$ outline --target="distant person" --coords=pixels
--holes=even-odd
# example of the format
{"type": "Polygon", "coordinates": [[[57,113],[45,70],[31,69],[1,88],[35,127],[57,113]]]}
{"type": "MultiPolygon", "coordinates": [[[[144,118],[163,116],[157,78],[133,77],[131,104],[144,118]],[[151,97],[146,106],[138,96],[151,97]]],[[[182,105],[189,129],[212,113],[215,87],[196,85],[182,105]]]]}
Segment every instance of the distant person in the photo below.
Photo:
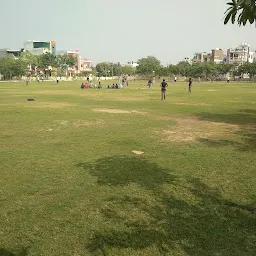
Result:
{"type": "Polygon", "coordinates": [[[56,81],[57,84],[59,84],[60,78],[61,77],[57,76],[56,81]]]}
{"type": "Polygon", "coordinates": [[[152,89],[152,87],[153,83],[151,79],[148,81],[148,89],[152,89]]]}
{"type": "Polygon", "coordinates": [[[230,77],[227,78],[227,83],[231,82],[230,81],[230,77]]]}
{"type": "Polygon", "coordinates": [[[109,84],[107,87],[107,89],[110,89],[111,88],[109,84]]]}
{"type": "Polygon", "coordinates": [[[174,80],[174,82],[177,82],[177,77],[175,75],[174,80]]]}
{"type": "Polygon", "coordinates": [[[84,83],[81,84],[81,89],[84,89],[85,85],[84,87],[84,83]]]}
{"type": "Polygon", "coordinates": [[[191,93],[192,82],[192,78],[189,78],[188,92],[191,93]]]}
{"type": "Polygon", "coordinates": [[[85,86],[86,89],[90,88],[89,87],[88,83],[86,83],[85,86]]]}
{"type": "Polygon", "coordinates": [[[117,89],[119,88],[117,83],[115,86],[116,90],[117,89]]]}
{"type": "Polygon", "coordinates": [[[43,83],[44,79],[43,74],[41,77],[41,80],[43,83]]]}
{"type": "Polygon", "coordinates": [[[38,74],[37,79],[38,84],[40,82],[40,78],[38,74]]]}
{"type": "Polygon", "coordinates": [[[90,83],[89,88],[93,88],[94,86],[93,87],[93,82],[91,80],[90,83]]]}
{"type": "Polygon", "coordinates": [[[168,85],[165,81],[165,79],[163,79],[163,81],[160,86],[161,88],[161,96],[162,96],[161,100],[165,100],[166,98],[166,87],[168,87],[168,85]]]}
{"type": "Polygon", "coordinates": [[[99,82],[97,87],[98,89],[102,89],[101,82],[99,82]]]}
{"type": "Polygon", "coordinates": [[[28,86],[29,82],[29,77],[26,77],[26,86],[28,86]]]}

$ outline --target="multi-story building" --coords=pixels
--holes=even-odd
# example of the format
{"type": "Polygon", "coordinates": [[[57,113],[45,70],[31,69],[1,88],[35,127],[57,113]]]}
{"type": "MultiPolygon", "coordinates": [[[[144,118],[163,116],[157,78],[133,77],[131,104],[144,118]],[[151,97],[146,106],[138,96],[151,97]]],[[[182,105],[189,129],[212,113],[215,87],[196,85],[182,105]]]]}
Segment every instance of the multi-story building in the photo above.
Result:
{"type": "Polygon", "coordinates": [[[212,49],[211,59],[213,62],[218,64],[219,63],[220,63],[224,61],[224,51],[222,49],[216,48],[217,49],[212,49]]]}
{"type": "Polygon", "coordinates": [[[43,54],[48,52],[54,55],[56,55],[56,42],[54,41],[40,41],[28,40],[24,42],[24,51],[28,51],[32,53],[32,54],[39,55],[43,54]]]}
{"type": "Polygon", "coordinates": [[[76,50],[68,50],[67,53],[68,55],[72,55],[76,60],[76,64],[72,67],[69,68],[70,75],[72,73],[88,72],[91,72],[92,70],[92,61],[85,59],[81,57],[80,52],[77,48],[76,50]]]}
{"type": "Polygon", "coordinates": [[[253,55],[254,55],[253,51],[250,50],[250,45],[246,44],[242,44],[235,48],[231,48],[227,50],[227,62],[231,64],[235,63],[239,65],[240,65],[247,62],[252,63],[253,61],[253,55]]]}
{"type": "Polygon", "coordinates": [[[217,49],[212,49],[211,53],[203,52],[199,52],[195,53],[195,54],[192,60],[193,63],[204,62],[211,62],[220,63],[224,61],[224,51],[222,49],[216,48],[217,49]]]}
{"type": "Polygon", "coordinates": [[[211,55],[210,53],[202,52],[197,52],[192,59],[193,64],[194,63],[203,62],[210,62],[211,60],[211,55]]]}
{"type": "Polygon", "coordinates": [[[92,61],[91,61],[87,59],[82,59],[81,57],[80,62],[80,72],[91,72],[92,70],[92,61]]]}

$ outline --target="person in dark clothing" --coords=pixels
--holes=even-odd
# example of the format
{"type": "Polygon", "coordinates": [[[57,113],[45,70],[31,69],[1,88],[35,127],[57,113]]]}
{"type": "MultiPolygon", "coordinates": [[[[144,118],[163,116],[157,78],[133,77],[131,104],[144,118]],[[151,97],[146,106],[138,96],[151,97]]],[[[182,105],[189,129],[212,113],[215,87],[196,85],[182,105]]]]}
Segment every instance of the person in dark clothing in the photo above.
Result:
{"type": "Polygon", "coordinates": [[[165,79],[163,79],[163,81],[160,86],[161,88],[161,96],[162,96],[161,100],[165,100],[166,96],[166,87],[168,87],[168,85],[165,81],[165,79]]]}
{"type": "Polygon", "coordinates": [[[191,93],[192,81],[192,79],[190,77],[189,79],[188,92],[191,93]]]}
{"type": "Polygon", "coordinates": [[[81,84],[81,89],[84,89],[85,85],[84,87],[84,83],[81,84]]]}

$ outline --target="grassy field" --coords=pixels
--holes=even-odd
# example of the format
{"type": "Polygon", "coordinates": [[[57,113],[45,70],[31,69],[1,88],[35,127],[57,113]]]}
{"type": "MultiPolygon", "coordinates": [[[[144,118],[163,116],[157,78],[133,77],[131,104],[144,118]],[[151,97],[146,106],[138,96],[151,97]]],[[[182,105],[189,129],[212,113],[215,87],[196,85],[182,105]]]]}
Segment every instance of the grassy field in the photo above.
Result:
{"type": "Polygon", "coordinates": [[[104,89],[80,89],[80,82],[64,82],[58,85],[50,82],[25,84],[21,83],[0,83],[1,130],[0,173],[0,256],[111,255],[156,256],[160,255],[231,256],[256,255],[256,84],[244,83],[195,83],[189,96],[185,83],[170,84],[166,101],[160,101],[160,87],[156,83],[151,90],[147,90],[144,82],[130,82],[129,86],[119,90],[105,88],[107,84],[103,81],[104,89]],[[133,153],[134,149],[145,153],[140,155],[133,153]],[[27,101],[31,96],[35,101],[27,101]]]}

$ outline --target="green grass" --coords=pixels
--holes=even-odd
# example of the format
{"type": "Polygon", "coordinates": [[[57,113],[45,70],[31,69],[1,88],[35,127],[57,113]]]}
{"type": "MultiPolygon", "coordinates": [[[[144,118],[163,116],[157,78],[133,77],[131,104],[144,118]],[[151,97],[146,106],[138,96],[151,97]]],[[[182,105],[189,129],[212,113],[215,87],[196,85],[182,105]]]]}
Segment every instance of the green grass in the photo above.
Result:
{"type": "Polygon", "coordinates": [[[256,85],[248,83],[202,83],[193,85],[191,96],[187,92],[185,83],[170,83],[166,102],[160,100],[160,88],[156,83],[151,90],[146,90],[145,82],[132,82],[122,90],[79,89],[80,82],[66,82],[59,85],[49,82],[37,84],[33,82],[26,87],[23,83],[0,83],[1,139],[0,163],[0,256],[115,255],[153,255],[193,255],[197,256],[256,255],[256,92],[256,85]],[[94,111],[100,109],[115,109],[129,111],[128,113],[110,113],[94,111]],[[133,155],[132,150],[144,151],[143,155],[133,155]],[[27,102],[28,97],[36,98],[34,102],[27,102]]]}

